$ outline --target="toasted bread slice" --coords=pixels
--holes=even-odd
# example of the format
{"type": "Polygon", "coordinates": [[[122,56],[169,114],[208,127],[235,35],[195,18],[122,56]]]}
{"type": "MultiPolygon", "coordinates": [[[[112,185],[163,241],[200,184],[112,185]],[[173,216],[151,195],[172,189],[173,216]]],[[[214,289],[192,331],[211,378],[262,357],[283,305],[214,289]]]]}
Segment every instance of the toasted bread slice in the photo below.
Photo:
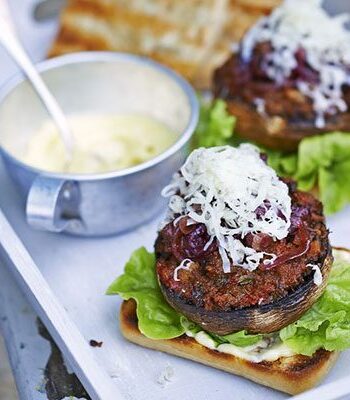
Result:
{"type": "Polygon", "coordinates": [[[70,52],[96,50],[109,50],[135,53],[151,57],[175,69],[199,88],[209,88],[212,71],[227,58],[231,50],[231,43],[240,39],[246,29],[250,26],[261,16],[272,11],[270,10],[282,0],[270,0],[266,2],[258,0],[120,0],[70,0],[62,13],[59,33],[49,55],[54,56],[70,52]]]}
{"type": "Polygon", "coordinates": [[[138,328],[138,322],[136,314],[136,303],[132,300],[123,302],[120,313],[120,326],[123,336],[128,340],[141,346],[152,349],[161,351],[191,360],[237,375],[241,376],[263,385],[294,395],[312,388],[322,380],[334,364],[338,356],[338,352],[330,352],[323,350],[317,351],[312,357],[302,356],[301,355],[285,358],[281,358],[274,362],[268,362],[254,363],[204,347],[191,338],[185,335],[174,339],[166,340],[153,340],[142,335],[138,328]]]}

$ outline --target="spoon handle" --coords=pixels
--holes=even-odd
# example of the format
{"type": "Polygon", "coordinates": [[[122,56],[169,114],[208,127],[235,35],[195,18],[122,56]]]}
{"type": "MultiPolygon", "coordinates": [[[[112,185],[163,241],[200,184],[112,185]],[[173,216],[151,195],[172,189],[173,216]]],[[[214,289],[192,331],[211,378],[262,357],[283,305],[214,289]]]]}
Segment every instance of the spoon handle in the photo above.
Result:
{"type": "Polygon", "coordinates": [[[12,21],[10,15],[9,7],[7,1],[8,0],[0,0],[0,18],[2,18],[2,20],[6,22],[7,27],[13,31],[14,33],[14,27],[13,29],[12,21]]]}
{"type": "Polygon", "coordinates": [[[57,102],[49,90],[34,66],[20,43],[11,27],[11,21],[6,11],[6,0],[0,0],[0,43],[4,46],[7,51],[18,64],[29,79],[58,128],[70,159],[73,151],[73,141],[71,132],[64,114],[57,102]]]}
{"type": "Polygon", "coordinates": [[[37,3],[34,7],[33,16],[35,21],[38,22],[43,22],[50,19],[58,17],[61,10],[65,3],[65,0],[42,0],[41,2],[37,3]]]}

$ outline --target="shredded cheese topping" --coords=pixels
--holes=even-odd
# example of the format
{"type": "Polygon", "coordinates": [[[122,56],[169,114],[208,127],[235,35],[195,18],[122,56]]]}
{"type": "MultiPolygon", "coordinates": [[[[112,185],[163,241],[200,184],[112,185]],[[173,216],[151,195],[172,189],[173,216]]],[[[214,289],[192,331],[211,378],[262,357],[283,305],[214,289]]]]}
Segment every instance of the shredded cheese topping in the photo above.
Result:
{"type": "Polygon", "coordinates": [[[259,149],[246,143],[237,148],[226,146],[195,150],[188,158],[181,170],[173,176],[172,183],[163,189],[162,196],[170,197],[169,206],[169,212],[167,221],[176,221],[182,216],[189,216],[189,223],[201,223],[205,225],[210,238],[206,249],[215,238],[218,243],[219,252],[222,259],[224,272],[231,272],[231,263],[249,270],[255,270],[263,260],[266,265],[276,259],[275,255],[257,251],[244,245],[241,240],[249,233],[264,233],[279,241],[289,234],[291,211],[291,201],[287,185],[280,180],[273,169],[266,165],[260,156],[259,149]]]}
{"type": "Polygon", "coordinates": [[[325,116],[347,111],[347,105],[343,97],[342,86],[350,83],[350,76],[348,69],[350,62],[350,34],[343,25],[350,19],[350,14],[343,14],[332,18],[322,7],[322,0],[285,0],[283,4],[274,10],[271,15],[263,18],[247,33],[242,42],[242,56],[245,61],[250,61],[253,51],[257,43],[270,42],[273,50],[265,61],[265,70],[269,78],[278,83],[282,83],[285,79],[291,76],[292,72],[297,66],[296,52],[302,48],[305,52],[307,62],[312,69],[318,72],[319,80],[316,84],[301,80],[296,83],[299,91],[312,100],[316,118],[315,125],[320,128],[325,127],[325,116]]]}
{"type": "Polygon", "coordinates": [[[308,267],[311,267],[314,272],[313,280],[315,285],[318,286],[322,285],[323,279],[322,273],[319,266],[314,264],[308,264],[308,267]]]}
{"type": "Polygon", "coordinates": [[[175,268],[173,277],[174,281],[180,281],[178,274],[180,270],[190,270],[191,264],[192,264],[192,260],[188,259],[184,259],[180,264],[180,265],[175,268]]]}

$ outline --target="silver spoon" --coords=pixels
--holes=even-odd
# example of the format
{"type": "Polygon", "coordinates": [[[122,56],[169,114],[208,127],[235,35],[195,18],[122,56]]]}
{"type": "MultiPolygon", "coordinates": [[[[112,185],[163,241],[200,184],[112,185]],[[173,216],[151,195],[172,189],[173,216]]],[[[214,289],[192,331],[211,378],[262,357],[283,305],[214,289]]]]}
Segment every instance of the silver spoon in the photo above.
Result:
{"type": "Polygon", "coordinates": [[[42,22],[57,17],[65,3],[65,0],[42,0],[34,6],[33,14],[34,20],[38,22],[42,22]]]}
{"type": "Polygon", "coordinates": [[[7,8],[6,0],[0,0],[0,42],[26,75],[36,91],[56,125],[66,149],[67,158],[71,159],[73,154],[74,144],[73,136],[64,113],[49,90],[17,38],[14,32],[7,8]]]}

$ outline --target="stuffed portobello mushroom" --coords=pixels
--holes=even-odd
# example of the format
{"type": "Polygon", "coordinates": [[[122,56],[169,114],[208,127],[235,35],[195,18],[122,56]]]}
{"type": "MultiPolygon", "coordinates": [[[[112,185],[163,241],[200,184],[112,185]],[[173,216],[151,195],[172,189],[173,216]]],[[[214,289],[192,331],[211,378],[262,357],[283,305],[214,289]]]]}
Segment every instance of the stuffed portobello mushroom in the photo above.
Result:
{"type": "Polygon", "coordinates": [[[350,34],[344,25],[349,16],[332,17],[323,10],[321,1],[315,0],[295,2],[287,0],[270,15],[262,19],[248,31],[229,59],[215,72],[213,80],[215,95],[227,101],[229,111],[237,117],[237,133],[242,137],[256,142],[269,148],[286,151],[296,150],[301,140],[306,137],[333,131],[350,131],[350,34]]]}
{"type": "Polygon", "coordinates": [[[208,331],[221,335],[243,330],[252,333],[269,333],[279,330],[295,321],[311,307],[324,290],[332,263],[332,254],[321,203],[310,194],[298,191],[293,181],[281,179],[266,163],[265,158],[253,145],[245,144],[237,148],[227,146],[197,150],[192,153],[183,167],[174,177],[170,185],[164,189],[163,195],[170,197],[168,215],[160,230],[155,244],[156,258],[156,271],[160,287],[168,303],[179,312],[208,331]]]}

